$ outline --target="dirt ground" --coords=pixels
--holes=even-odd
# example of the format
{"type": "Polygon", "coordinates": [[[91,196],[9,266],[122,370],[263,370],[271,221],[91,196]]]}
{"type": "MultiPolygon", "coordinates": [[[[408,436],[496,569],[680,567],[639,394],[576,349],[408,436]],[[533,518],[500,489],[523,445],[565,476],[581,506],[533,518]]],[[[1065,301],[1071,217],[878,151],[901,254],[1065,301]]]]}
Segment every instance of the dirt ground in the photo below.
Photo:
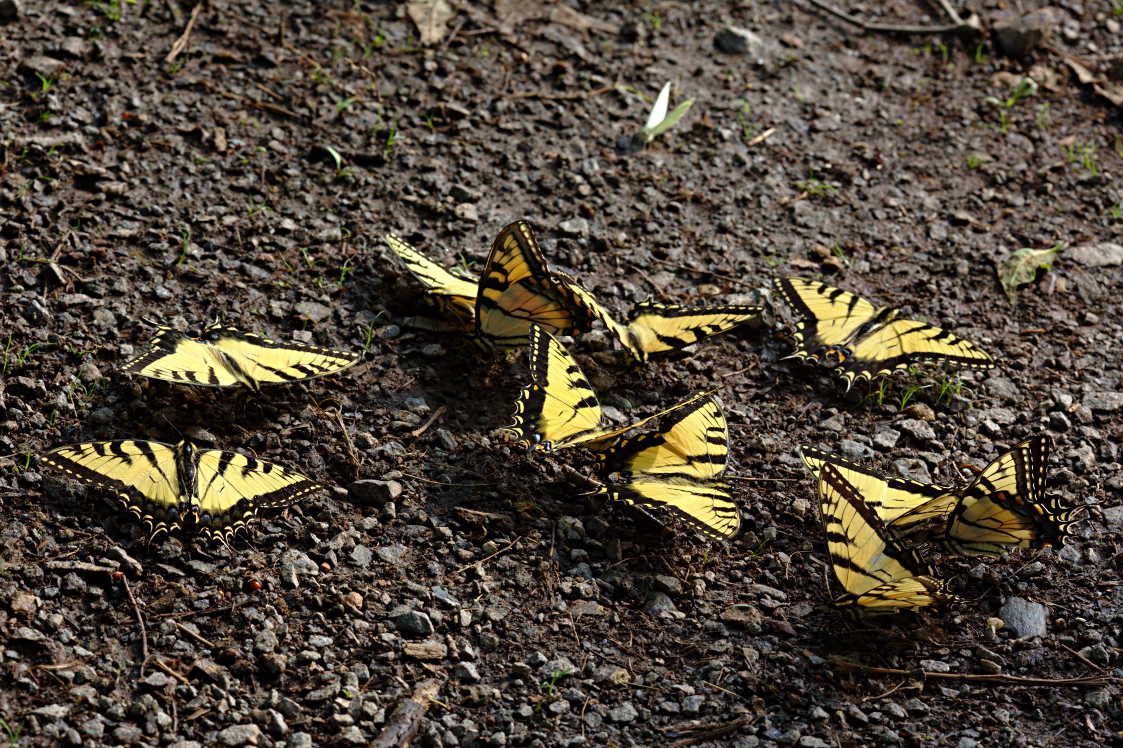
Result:
{"type": "MultiPolygon", "coordinates": [[[[1123,48],[1123,5],[1109,0],[1059,3],[1049,43],[1014,61],[987,38],[865,32],[802,3],[459,3],[428,45],[402,4],[391,2],[45,2],[0,2],[0,342],[4,347],[0,408],[1,737],[16,745],[368,745],[396,720],[394,707],[428,679],[440,686],[413,743],[424,746],[581,745],[1087,745],[1120,741],[1123,396],[1120,244],[1123,119],[1103,87],[1123,48]],[[998,368],[948,379],[934,366],[846,396],[827,372],[785,360],[784,314],[700,345],[690,357],[628,369],[596,333],[577,339],[574,348],[606,404],[637,415],[718,385],[730,424],[733,474],[747,530],[726,545],[659,533],[630,514],[584,500],[593,463],[581,453],[527,456],[496,438],[527,375],[523,356],[489,362],[461,339],[418,329],[419,288],[381,242],[391,230],[445,264],[478,272],[495,232],[518,217],[531,221],[548,255],[621,314],[637,299],[746,304],[766,297],[774,275],[811,275],[951,328],[994,354],[998,368]],[[834,588],[812,487],[794,451],[802,443],[845,453],[883,470],[952,483],[1024,437],[1044,431],[1055,440],[1049,491],[1088,510],[1069,547],[986,560],[949,560],[940,567],[965,606],[857,623],[830,607],[834,588]],[[333,487],[282,514],[269,515],[226,549],[178,536],[147,546],[142,528],[100,493],[63,480],[35,461],[48,448],[85,439],[144,438],[175,442],[183,435],[281,463],[333,487]],[[366,352],[347,374],[269,390],[261,399],[126,377],[115,370],[151,336],[145,317],[194,331],[216,316],[244,329],[366,352]],[[636,154],[622,152],[665,80],[696,103],[678,125],[636,154]],[[1012,306],[998,285],[995,266],[1014,250],[1068,245],[1012,306]],[[1006,605],[1011,597],[1044,614],[1045,634],[1017,639],[1006,605]],[[744,52],[719,51],[714,39],[728,24],[754,32],[744,52]],[[1027,73],[1039,84],[1032,96],[1012,95],[1027,73]]],[[[945,25],[935,2],[847,2],[843,10],[880,24],[945,25]]],[[[986,28],[1038,2],[971,0],[986,28]]]]}

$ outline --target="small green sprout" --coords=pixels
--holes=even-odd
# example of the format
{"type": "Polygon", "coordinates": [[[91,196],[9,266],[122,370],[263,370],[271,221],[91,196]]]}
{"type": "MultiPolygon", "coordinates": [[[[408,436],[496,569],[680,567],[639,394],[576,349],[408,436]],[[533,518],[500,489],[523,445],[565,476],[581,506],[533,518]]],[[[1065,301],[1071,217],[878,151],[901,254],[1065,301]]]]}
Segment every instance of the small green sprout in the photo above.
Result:
{"type": "Polygon", "coordinates": [[[335,104],[335,113],[336,117],[340,116],[342,112],[352,105],[357,100],[353,97],[349,97],[341,100],[335,104]]]}
{"type": "Polygon", "coordinates": [[[978,154],[970,154],[966,156],[966,164],[969,169],[976,170],[981,168],[988,160],[983,156],[978,154]]]}
{"type": "Polygon", "coordinates": [[[566,668],[567,669],[554,670],[548,679],[541,682],[539,686],[540,690],[545,692],[549,697],[553,697],[556,692],[556,686],[559,681],[572,674],[573,670],[566,668]]]}
{"type": "Polygon", "coordinates": [[[668,114],[669,101],[672,84],[669,80],[661,90],[649,114],[641,133],[646,144],[650,143],[658,136],[673,127],[687,112],[694,103],[694,99],[690,98],[680,104],[668,114]]]}
{"type": "Polygon", "coordinates": [[[335,179],[345,179],[351,177],[351,169],[343,166],[343,157],[336,149],[329,145],[325,145],[324,147],[334,160],[336,170],[335,179]]]}
{"type": "Polygon", "coordinates": [[[899,403],[899,410],[903,411],[909,402],[919,390],[927,389],[929,385],[923,385],[917,384],[915,385],[910,385],[901,396],[899,403]]]}
{"type": "Polygon", "coordinates": [[[1020,100],[1035,95],[1038,90],[1038,84],[1028,76],[1024,76],[1016,84],[1009,97],[1004,100],[1000,100],[995,97],[986,97],[984,102],[998,109],[999,115],[999,123],[998,128],[1000,133],[1004,134],[1008,131],[1010,122],[1009,117],[1009,112],[1020,100]]]}
{"type": "Polygon", "coordinates": [[[826,183],[810,175],[807,179],[796,182],[796,187],[802,192],[812,196],[825,196],[838,189],[834,186],[826,183]]]}
{"type": "Polygon", "coordinates": [[[180,230],[181,240],[181,248],[180,255],[176,263],[176,267],[182,267],[187,261],[191,238],[191,232],[189,226],[183,225],[180,230]]]}

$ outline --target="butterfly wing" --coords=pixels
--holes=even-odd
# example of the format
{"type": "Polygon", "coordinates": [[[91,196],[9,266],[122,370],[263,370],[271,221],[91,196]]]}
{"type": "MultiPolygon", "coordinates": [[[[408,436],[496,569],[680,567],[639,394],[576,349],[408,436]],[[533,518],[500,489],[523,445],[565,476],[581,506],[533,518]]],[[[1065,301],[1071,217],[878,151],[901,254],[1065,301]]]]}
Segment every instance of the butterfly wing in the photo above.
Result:
{"type": "Polygon", "coordinates": [[[879,310],[866,300],[854,294],[835,288],[823,283],[796,277],[774,279],[774,288],[798,318],[794,336],[797,348],[792,357],[820,360],[828,348],[845,344],[862,325],[875,318],[879,310]]]}
{"type": "Polygon", "coordinates": [[[763,309],[757,306],[733,305],[710,307],[688,307],[650,302],[643,302],[633,307],[627,327],[627,337],[630,343],[625,345],[637,360],[644,361],[652,354],[679,350],[750,320],[758,317],[763,309]]]}
{"type": "Polygon", "coordinates": [[[849,354],[839,367],[840,372],[850,383],[857,379],[870,379],[904,369],[916,362],[928,360],[941,360],[972,368],[990,368],[994,366],[993,359],[973,343],[935,326],[919,321],[895,318],[882,325],[874,326],[864,335],[852,343],[849,354]]]}
{"type": "Polygon", "coordinates": [[[528,446],[544,450],[555,449],[579,443],[587,436],[600,430],[601,408],[595,393],[576,361],[562,344],[540,326],[532,325],[530,329],[529,361],[531,383],[521,391],[517,401],[513,422],[508,430],[517,440],[528,446]]]}
{"type": "Polygon", "coordinates": [[[568,274],[559,271],[555,274],[566,284],[579,302],[595,320],[600,320],[605,327],[633,357],[639,359],[642,353],[635,345],[627,327],[616,320],[596,299],[592,294],[568,274]]]}
{"type": "Polygon", "coordinates": [[[942,584],[931,576],[931,572],[915,552],[898,544],[877,515],[866,503],[856,487],[848,481],[832,463],[824,462],[819,469],[818,486],[821,514],[826,530],[828,550],[836,577],[845,591],[836,601],[837,606],[852,607],[861,614],[891,613],[903,609],[916,608],[952,600],[942,590],[942,584]]]}
{"type": "Polygon", "coordinates": [[[1067,538],[1070,525],[1075,522],[1076,510],[1062,508],[1045,498],[1045,471],[1052,444],[1046,435],[1038,435],[1026,440],[998,457],[979,473],[963,492],[948,524],[944,546],[949,553],[967,555],[999,555],[1012,548],[1036,548],[1045,545],[1061,547],[1067,538]]]}
{"type": "Polygon", "coordinates": [[[226,366],[216,354],[212,346],[169,327],[159,326],[148,348],[144,353],[125,363],[120,369],[124,372],[179,383],[218,387],[235,386],[243,382],[235,371],[226,366]]]}
{"type": "Polygon", "coordinates": [[[493,245],[479,283],[476,305],[476,329],[478,337],[494,348],[505,349],[523,346],[529,342],[531,325],[538,324],[552,334],[571,335],[591,330],[594,317],[564,280],[550,271],[539,246],[526,221],[516,221],[501,230],[493,245]]]}
{"type": "Polygon", "coordinates": [[[426,296],[444,313],[469,326],[474,326],[476,300],[480,286],[477,281],[458,277],[449,272],[412,246],[395,235],[390,234],[385,237],[386,244],[405,264],[410,273],[426,288],[426,296]]]}
{"type": "Polygon", "coordinates": [[[866,505],[875,512],[880,520],[895,531],[914,524],[945,517],[951,512],[958,500],[953,488],[935,484],[928,484],[904,478],[884,477],[856,464],[809,446],[802,446],[799,451],[804,463],[817,479],[823,464],[830,463],[841,475],[863,498],[866,505]]]}
{"type": "Polygon", "coordinates": [[[161,531],[171,531],[181,526],[180,513],[190,501],[182,493],[175,446],[157,442],[130,440],[91,442],[65,446],[54,449],[42,457],[43,462],[83,482],[105,488],[114,492],[124,508],[146,523],[153,535],[161,531]]]}
{"type": "Polygon", "coordinates": [[[208,537],[227,539],[243,527],[263,509],[274,509],[289,506],[311,493],[322,490],[323,486],[282,466],[230,451],[206,450],[196,454],[196,501],[199,511],[197,522],[199,531],[208,537]]]}
{"type": "Polygon", "coordinates": [[[654,516],[669,514],[714,537],[725,539],[735,536],[740,529],[741,513],[730,493],[728,485],[717,479],[724,473],[728,458],[728,430],[719,399],[711,393],[701,393],[665,412],[667,421],[660,431],[642,434],[622,441],[605,454],[608,471],[618,473],[619,480],[601,487],[597,492],[654,516]]]}
{"type": "Polygon", "coordinates": [[[203,339],[214,351],[215,358],[249,387],[256,390],[260,384],[284,383],[319,377],[345,370],[358,362],[361,357],[349,352],[294,342],[281,342],[219,324],[208,327],[204,332],[203,339]]]}

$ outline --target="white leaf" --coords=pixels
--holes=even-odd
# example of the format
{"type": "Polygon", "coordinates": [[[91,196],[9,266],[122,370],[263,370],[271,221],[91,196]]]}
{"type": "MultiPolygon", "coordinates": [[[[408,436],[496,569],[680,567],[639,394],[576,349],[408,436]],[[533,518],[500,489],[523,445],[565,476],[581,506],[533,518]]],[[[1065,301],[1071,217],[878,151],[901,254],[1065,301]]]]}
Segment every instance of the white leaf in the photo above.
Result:
{"type": "Polygon", "coordinates": [[[670,89],[672,84],[669,80],[661,90],[651,110],[644,127],[645,132],[652,130],[665,120],[669,104],[670,89]]]}

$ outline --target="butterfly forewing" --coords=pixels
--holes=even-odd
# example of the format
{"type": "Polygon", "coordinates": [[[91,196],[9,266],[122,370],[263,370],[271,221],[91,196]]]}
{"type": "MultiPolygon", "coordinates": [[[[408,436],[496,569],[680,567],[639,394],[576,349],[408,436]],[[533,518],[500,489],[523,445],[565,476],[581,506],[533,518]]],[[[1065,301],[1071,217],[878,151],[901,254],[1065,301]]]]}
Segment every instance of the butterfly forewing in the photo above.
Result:
{"type": "Polygon", "coordinates": [[[410,272],[426,289],[426,294],[439,308],[461,320],[474,321],[476,300],[479,290],[478,281],[455,276],[396,235],[390,234],[385,237],[385,241],[392,251],[403,261],[410,272]]]}

